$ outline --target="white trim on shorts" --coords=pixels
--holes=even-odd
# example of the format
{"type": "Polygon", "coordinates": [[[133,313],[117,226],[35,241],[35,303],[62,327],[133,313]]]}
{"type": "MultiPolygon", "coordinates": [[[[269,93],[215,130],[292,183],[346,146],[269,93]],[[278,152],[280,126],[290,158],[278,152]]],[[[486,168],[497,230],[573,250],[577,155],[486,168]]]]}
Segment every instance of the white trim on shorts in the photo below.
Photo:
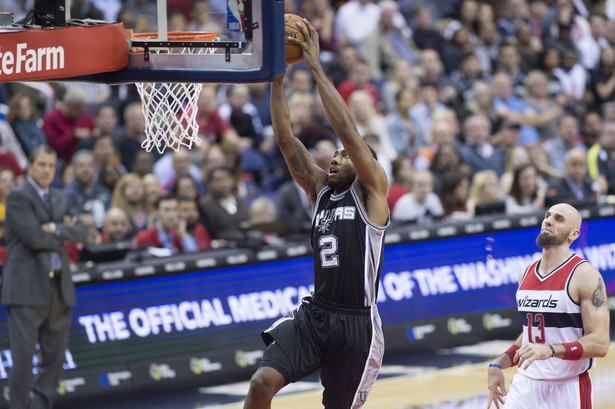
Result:
{"type": "Polygon", "coordinates": [[[376,304],[371,306],[372,337],[369,352],[360,382],[355,393],[352,404],[351,409],[358,409],[362,408],[375,382],[381,366],[384,352],[384,340],[381,321],[376,304]]]}

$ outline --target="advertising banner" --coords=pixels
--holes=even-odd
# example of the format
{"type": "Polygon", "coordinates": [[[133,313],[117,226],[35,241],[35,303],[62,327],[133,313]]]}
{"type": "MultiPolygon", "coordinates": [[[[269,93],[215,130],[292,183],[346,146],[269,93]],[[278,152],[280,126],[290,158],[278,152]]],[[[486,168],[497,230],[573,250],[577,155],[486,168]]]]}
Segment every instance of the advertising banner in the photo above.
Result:
{"type": "Polygon", "coordinates": [[[128,48],[124,26],[120,23],[89,26],[78,26],[58,28],[30,29],[13,33],[3,33],[0,42],[0,82],[41,80],[62,78],[121,70],[128,65],[128,48]]]}
{"type": "MultiPolygon", "coordinates": [[[[210,385],[238,378],[249,379],[265,349],[258,334],[278,319],[287,315],[313,288],[312,257],[302,256],[296,258],[188,271],[178,271],[165,275],[148,275],[138,279],[96,284],[83,283],[77,287],[78,302],[74,309],[64,382],[64,396],[135,389],[163,388],[167,385],[210,385]]],[[[466,344],[487,339],[514,339],[521,331],[520,319],[516,311],[515,293],[519,275],[525,267],[540,256],[540,249],[535,243],[539,228],[531,228],[485,233],[443,239],[390,245],[386,247],[380,283],[378,307],[383,321],[387,355],[466,344]]],[[[585,221],[581,238],[574,243],[572,250],[592,263],[603,274],[608,294],[614,295],[615,288],[615,218],[585,221]]],[[[0,309],[0,386],[4,386],[12,362],[8,342],[6,309],[0,309]]]]}

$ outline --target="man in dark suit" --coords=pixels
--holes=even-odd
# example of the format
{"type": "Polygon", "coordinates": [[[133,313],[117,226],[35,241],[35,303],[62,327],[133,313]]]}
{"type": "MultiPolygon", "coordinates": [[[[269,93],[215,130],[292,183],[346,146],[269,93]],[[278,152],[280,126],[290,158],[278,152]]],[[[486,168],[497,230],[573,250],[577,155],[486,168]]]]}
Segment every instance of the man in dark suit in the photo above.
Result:
{"type": "Polygon", "coordinates": [[[587,162],[585,150],[577,148],[573,148],[565,154],[565,175],[552,183],[547,192],[547,197],[550,203],[559,202],[573,203],[582,202],[590,202],[595,200],[594,193],[592,186],[592,181],[587,172],[587,162]]]}
{"type": "Polygon", "coordinates": [[[465,120],[463,126],[463,131],[465,139],[465,143],[461,144],[459,148],[460,153],[465,163],[469,165],[473,174],[481,170],[493,170],[500,176],[504,171],[504,153],[500,150],[492,145],[490,141],[491,139],[489,120],[485,117],[480,115],[472,115],[465,120]]]}
{"type": "Polygon", "coordinates": [[[308,236],[311,230],[311,221],[312,213],[307,196],[301,187],[293,180],[284,183],[277,191],[276,209],[278,220],[287,220],[287,234],[292,235],[301,235],[308,236]]]}
{"type": "Polygon", "coordinates": [[[208,194],[201,198],[199,204],[206,217],[206,221],[205,225],[212,238],[216,240],[222,239],[232,241],[238,241],[243,239],[243,233],[240,227],[241,223],[248,221],[249,217],[248,211],[248,207],[244,200],[236,194],[235,190],[236,186],[232,172],[229,168],[223,167],[217,167],[209,170],[207,183],[208,182],[209,190],[208,194]]]}
{"type": "Polygon", "coordinates": [[[27,180],[9,193],[6,204],[7,264],[3,273],[1,304],[8,306],[9,337],[13,364],[9,380],[11,409],[50,409],[60,379],[68,341],[72,310],[76,297],[64,241],[75,242],[85,242],[88,228],[77,218],[68,214],[70,206],[68,198],[62,191],[49,187],[53,180],[57,157],[55,151],[46,145],[39,145],[30,152],[27,180]],[[33,374],[33,357],[37,342],[40,346],[41,359],[38,364],[36,379],[33,374]]]}

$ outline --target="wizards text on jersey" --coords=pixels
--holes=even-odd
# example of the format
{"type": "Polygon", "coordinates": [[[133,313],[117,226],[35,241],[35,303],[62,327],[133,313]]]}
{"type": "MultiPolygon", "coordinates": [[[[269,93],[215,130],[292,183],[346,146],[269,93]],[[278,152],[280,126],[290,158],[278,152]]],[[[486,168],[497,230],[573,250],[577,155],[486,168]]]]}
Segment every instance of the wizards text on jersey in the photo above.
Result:
{"type": "Polygon", "coordinates": [[[533,299],[526,296],[526,298],[518,300],[518,307],[534,307],[553,308],[557,308],[558,299],[552,299],[552,295],[547,299],[533,299]]]}

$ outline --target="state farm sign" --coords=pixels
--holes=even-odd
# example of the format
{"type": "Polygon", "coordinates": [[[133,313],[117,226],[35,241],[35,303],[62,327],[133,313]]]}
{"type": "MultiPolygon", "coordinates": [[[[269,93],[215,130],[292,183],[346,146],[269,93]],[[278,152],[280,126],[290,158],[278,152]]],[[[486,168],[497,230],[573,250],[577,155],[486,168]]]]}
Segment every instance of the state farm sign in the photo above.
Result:
{"type": "Polygon", "coordinates": [[[18,32],[0,33],[0,82],[39,80],[52,80],[99,73],[117,71],[126,67],[128,63],[128,47],[126,33],[122,23],[114,23],[89,26],[78,26],[57,28],[35,29],[28,29],[18,32]]]}
{"type": "Polygon", "coordinates": [[[5,75],[18,74],[23,72],[30,73],[45,71],[52,71],[65,68],[65,54],[63,46],[54,47],[28,48],[28,43],[17,43],[15,51],[0,51],[0,76],[5,75]]]}

